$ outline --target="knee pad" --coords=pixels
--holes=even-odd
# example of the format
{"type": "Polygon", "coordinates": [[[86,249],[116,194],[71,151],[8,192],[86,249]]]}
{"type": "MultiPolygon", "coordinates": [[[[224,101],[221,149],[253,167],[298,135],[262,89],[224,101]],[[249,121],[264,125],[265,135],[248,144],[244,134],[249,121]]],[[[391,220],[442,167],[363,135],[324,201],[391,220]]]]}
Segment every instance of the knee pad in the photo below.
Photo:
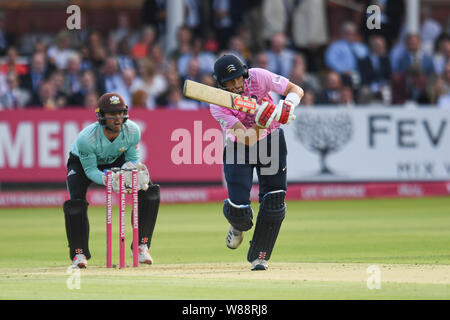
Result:
{"type": "Polygon", "coordinates": [[[253,236],[251,241],[247,259],[250,262],[256,259],[262,259],[269,260],[277,238],[282,222],[284,219],[286,210],[285,199],[286,191],[281,190],[265,193],[261,203],[253,236]]]}
{"type": "Polygon", "coordinates": [[[73,259],[77,253],[83,253],[89,260],[90,255],[88,243],[89,239],[89,222],[87,212],[89,203],[83,199],[66,200],[63,205],[63,209],[65,217],[66,232],[70,250],[70,258],[73,259]],[[79,248],[83,252],[78,252],[79,248]]]}
{"type": "Polygon", "coordinates": [[[253,218],[253,210],[250,205],[237,205],[232,203],[230,199],[226,199],[224,202],[223,211],[225,217],[233,227],[241,231],[246,231],[252,228],[253,224],[252,220],[253,218]]]}
{"type": "Polygon", "coordinates": [[[160,204],[160,186],[157,184],[153,184],[145,191],[141,189],[138,193],[138,212],[139,234],[139,238],[140,244],[146,244],[149,248],[153,232],[155,226],[160,204]]]}

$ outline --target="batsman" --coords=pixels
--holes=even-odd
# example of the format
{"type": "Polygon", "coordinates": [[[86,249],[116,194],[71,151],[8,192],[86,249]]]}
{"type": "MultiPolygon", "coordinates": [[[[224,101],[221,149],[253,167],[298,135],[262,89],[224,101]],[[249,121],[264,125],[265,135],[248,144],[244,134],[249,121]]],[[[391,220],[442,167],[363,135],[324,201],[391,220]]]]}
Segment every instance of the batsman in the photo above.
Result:
{"type": "Polygon", "coordinates": [[[225,54],[215,62],[213,75],[219,88],[248,97],[256,98],[258,104],[256,114],[251,114],[211,104],[210,111],[213,117],[219,122],[226,133],[227,140],[223,155],[224,159],[223,169],[228,191],[229,198],[224,201],[223,210],[224,215],[230,225],[226,238],[226,244],[229,249],[236,249],[243,242],[244,232],[249,231],[253,226],[253,211],[250,200],[254,172],[256,169],[259,185],[259,209],[253,234],[248,251],[247,259],[251,264],[251,270],[266,270],[282,223],[285,217],[286,210],[285,197],[287,189],[286,170],[287,149],[283,130],[280,125],[286,125],[295,119],[294,110],[299,103],[304,93],[300,87],[281,76],[264,69],[256,68],[247,68],[239,58],[231,54],[225,54]],[[285,97],[275,105],[270,94],[272,92],[285,97]],[[265,161],[264,152],[260,150],[270,151],[270,164],[265,161]],[[278,165],[270,172],[266,169],[274,163],[278,165]]]}
{"type": "MultiPolygon", "coordinates": [[[[128,119],[128,108],[123,99],[119,94],[112,92],[100,96],[96,110],[97,121],[82,130],[70,148],[69,158],[67,164],[67,176],[66,181],[70,199],[64,202],[63,209],[70,257],[73,267],[86,268],[87,262],[91,257],[89,246],[89,229],[88,208],[89,204],[86,198],[88,188],[93,182],[100,185],[106,185],[105,169],[117,168],[138,169],[138,203],[139,237],[139,263],[152,264],[153,260],[149,252],[152,237],[158,213],[160,201],[160,185],[152,183],[146,166],[140,162],[140,153],[139,144],[141,137],[140,129],[136,123],[128,119]]],[[[119,173],[112,173],[112,180],[113,191],[119,193],[119,173]]],[[[125,174],[125,185],[131,188],[131,183],[125,174]]]]}

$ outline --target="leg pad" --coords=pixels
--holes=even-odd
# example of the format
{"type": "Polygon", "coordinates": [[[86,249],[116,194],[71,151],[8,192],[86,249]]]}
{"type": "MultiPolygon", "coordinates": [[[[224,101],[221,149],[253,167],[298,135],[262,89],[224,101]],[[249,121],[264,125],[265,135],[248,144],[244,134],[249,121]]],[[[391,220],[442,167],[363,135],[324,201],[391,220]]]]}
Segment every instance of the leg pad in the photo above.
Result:
{"type": "Polygon", "coordinates": [[[286,206],[284,201],[286,192],[283,189],[265,194],[261,203],[252,240],[250,242],[250,247],[248,253],[247,260],[251,262],[256,259],[262,259],[269,260],[277,238],[282,222],[285,218],[286,206]]]}
{"type": "Polygon", "coordinates": [[[225,217],[233,227],[241,231],[246,231],[252,228],[253,224],[252,220],[253,218],[253,211],[250,205],[237,205],[231,202],[229,198],[224,201],[223,212],[225,217]]]}
{"type": "Polygon", "coordinates": [[[72,260],[78,252],[85,255],[88,260],[90,258],[89,245],[88,247],[89,237],[89,222],[87,212],[89,203],[83,199],[75,199],[73,200],[68,200],[64,202],[63,207],[65,219],[66,232],[70,251],[70,259],[72,260]]]}

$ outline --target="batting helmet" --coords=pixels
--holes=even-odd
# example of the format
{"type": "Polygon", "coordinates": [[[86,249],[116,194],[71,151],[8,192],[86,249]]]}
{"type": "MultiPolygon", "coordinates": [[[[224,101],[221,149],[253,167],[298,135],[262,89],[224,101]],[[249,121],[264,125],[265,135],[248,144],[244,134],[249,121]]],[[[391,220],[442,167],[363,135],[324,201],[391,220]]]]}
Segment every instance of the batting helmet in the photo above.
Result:
{"type": "Polygon", "coordinates": [[[100,97],[98,102],[98,106],[95,111],[96,113],[98,122],[102,125],[106,125],[106,119],[105,114],[108,113],[124,111],[124,119],[123,123],[125,123],[128,118],[128,107],[125,103],[122,97],[118,94],[114,92],[109,93],[105,93],[100,97]]]}
{"type": "Polygon", "coordinates": [[[220,87],[223,87],[224,82],[229,81],[242,76],[246,79],[249,77],[248,71],[248,67],[236,56],[232,54],[227,54],[217,59],[214,65],[214,72],[213,76],[216,81],[220,87]]]}

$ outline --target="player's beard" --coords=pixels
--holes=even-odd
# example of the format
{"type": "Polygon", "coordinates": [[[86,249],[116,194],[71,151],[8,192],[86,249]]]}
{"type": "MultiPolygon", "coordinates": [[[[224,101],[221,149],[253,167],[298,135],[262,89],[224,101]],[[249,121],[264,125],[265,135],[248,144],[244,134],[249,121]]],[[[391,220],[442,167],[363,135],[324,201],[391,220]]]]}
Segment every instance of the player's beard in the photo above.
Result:
{"type": "Polygon", "coordinates": [[[116,133],[120,133],[122,126],[122,125],[124,123],[119,120],[115,120],[113,126],[107,124],[106,126],[105,124],[105,129],[109,131],[109,132],[116,133]]]}

